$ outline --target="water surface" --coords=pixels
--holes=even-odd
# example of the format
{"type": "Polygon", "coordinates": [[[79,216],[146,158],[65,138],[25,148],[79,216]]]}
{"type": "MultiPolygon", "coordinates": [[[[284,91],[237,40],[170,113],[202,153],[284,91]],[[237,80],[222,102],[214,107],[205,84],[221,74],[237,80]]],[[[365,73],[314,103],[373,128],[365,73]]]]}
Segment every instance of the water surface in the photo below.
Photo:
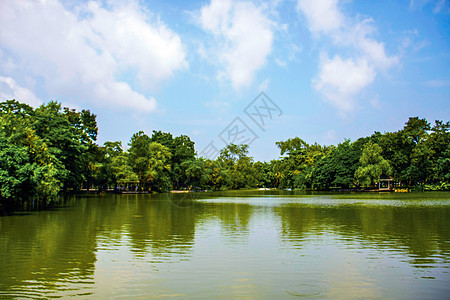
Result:
{"type": "Polygon", "coordinates": [[[235,192],[207,194],[117,195],[89,195],[70,198],[59,208],[49,211],[25,213],[0,218],[0,298],[53,298],[75,296],[83,296],[87,299],[120,299],[177,298],[184,299],[237,298],[260,299],[327,298],[364,299],[445,299],[450,293],[450,193],[388,194],[301,194],[265,191],[261,192],[235,192]]]}

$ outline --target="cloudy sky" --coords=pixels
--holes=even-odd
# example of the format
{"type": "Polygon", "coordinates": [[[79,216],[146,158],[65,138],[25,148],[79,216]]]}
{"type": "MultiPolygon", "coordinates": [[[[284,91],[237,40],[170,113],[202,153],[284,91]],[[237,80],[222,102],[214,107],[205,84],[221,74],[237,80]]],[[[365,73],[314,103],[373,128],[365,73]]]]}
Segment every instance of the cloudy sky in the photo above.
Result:
{"type": "Polygon", "coordinates": [[[174,135],[187,134],[196,142],[196,152],[212,154],[211,149],[223,147],[225,142],[251,141],[250,152],[257,160],[269,160],[280,156],[274,142],[297,136],[310,143],[333,144],[371,134],[376,130],[383,132],[400,130],[410,116],[426,117],[429,121],[450,119],[450,2],[446,0],[377,1],[297,0],[258,1],[254,0],[165,1],[161,0],[128,1],[1,0],[0,6],[0,100],[16,98],[35,107],[52,99],[75,109],[87,108],[96,114],[99,125],[99,145],[108,140],[122,140],[125,146],[133,133],[142,130],[151,135],[152,130],[168,131],[174,135]]]}

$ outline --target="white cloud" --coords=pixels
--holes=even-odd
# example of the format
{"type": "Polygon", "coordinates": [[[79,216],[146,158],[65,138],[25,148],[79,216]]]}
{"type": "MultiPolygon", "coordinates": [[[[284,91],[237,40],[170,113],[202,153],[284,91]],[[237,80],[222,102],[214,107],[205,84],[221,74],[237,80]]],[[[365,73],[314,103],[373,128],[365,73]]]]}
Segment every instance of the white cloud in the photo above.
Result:
{"type": "Polygon", "coordinates": [[[389,68],[398,62],[398,57],[388,57],[385,52],[384,44],[371,39],[364,38],[359,41],[359,46],[362,51],[362,55],[368,59],[374,67],[380,69],[385,70],[389,68]]]}
{"type": "Polygon", "coordinates": [[[201,10],[200,21],[203,28],[212,32],[217,35],[219,35],[224,31],[228,29],[230,21],[230,16],[229,16],[232,5],[231,0],[227,0],[217,1],[212,0],[210,4],[211,5],[203,6],[201,10]]]}
{"type": "Polygon", "coordinates": [[[331,60],[327,54],[322,54],[319,67],[319,73],[313,81],[313,85],[325,98],[329,103],[338,108],[341,114],[353,111],[357,106],[357,98],[374,80],[378,72],[385,72],[398,62],[398,57],[386,55],[385,44],[370,37],[376,30],[371,18],[363,18],[353,19],[346,16],[339,10],[339,0],[298,0],[297,8],[306,18],[309,29],[317,39],[324,38],[331,41],[337,48],[345,50],[347,54],[346,58],[336,54],[331,60]]]}
{"type": "Polygon", "coordinates": [[[110,52],[122,69],[135,68],[138,74],[138,78],[143,85],[152,85],[171,76],[175,70],[187,67],[184,50],[179,36],[174,33],[165,26],[162,22],[158,21],[153,24],[148,24],[146,15],[135,5],[123,6],[117,7],[112,11],[108,11],[95,2],[90,2],[88,6],[88,10],[93,16],[89,21],[92,30],[101,34],[97,35],[93,41],[97,43],[97,47],[104,47],[104,50],[110,52]]]}
{"type": "Polygon", "coordinates": [[[375,79],[375,71],[368,63],[368,62],[362,59],[356,61],[352,59],[343,59],[339,56],[335,56],[333,59],[326,58],[322,58],[318,77],[315,81],[314,86],[317,90],[324,94],[328,101],[342,112],[350,112],[355,108],[354,97],[365,87],[375,79]]]}
{"type": "Polygon", "coordinates": [[[333,34],[332,37],[337,45],[351,47],[358,51],[357,55],[362,56],[371,62],[375,68],[382,70],[386,70],[398,62],[398,57],[394,56],[390,57],[386,54],[384,43],[376,41],[369,36],[377,31],[373,24],[373,19],[367,18],[355,23],[348,20],[349,25],[341,29],[337,34],[333,34]]]}
{"type": "Polygon", "coordinates": [[[208,56],[213,57],[212,61],[217,61],[221,67],[218,77],[231,81],[232,86],[236,89],[249,86],[253,80],[256,72],[265,65],[268,56],[272,50],[273,35],[272,28],[272,23],[264,13],[264,8],[255,6],[252,2],[240,2],[228,0],[211,0],[210,4],[202,7],[198,16],[200,26],[206,31],[211,33],[214,37],[213,45],[202,51],[208,56]]]}
{"type": "Polygon", "coordinates": [[[307,20],[309,27],[310,31],[315,34],[324,33],[329,33],[334,31],[342,26],[344,22],[344,18],[337,6],[338,4],[338,0],[299,0],[297,3],[297,9],[303,12],[307,20]]]}
{"type": "Polygon", "coordinates": [[[72,10],[67,10],[58,0],[38,1],[0,1],[0,43],[13,57],[5,57],[4,50],[2,59],[16,62],[16,69],[24,74],[38,76],[44,79],[44,87],[52,97],[75,97],[91,100],[101,105],[126,107],[147,111],[156,109],[156,100],[137,90],[144,90],[148,87],[154,87],[161,81],[170,78],[174,72],[187,67],[183,46],[179,37],[159,21],[150,22],[146,12],[137,4],[132,2],[125,5],[113,4],[107,9],[96,2],[91,2],[77,6],[72,10]],[[139,88],[130,86],[137,81],[139,88]],[[121,80],[121,76],[127,78],[127,82],[121,80]]]}
{"type": "Polygon", "coordinates": [[[35,95],[32,91],[26,88],[19,85],[13,78],[0,76],[0,101],[16,99],[18,101],[24,102],[33,107],[37,107],[44,102],[35,95]]]}

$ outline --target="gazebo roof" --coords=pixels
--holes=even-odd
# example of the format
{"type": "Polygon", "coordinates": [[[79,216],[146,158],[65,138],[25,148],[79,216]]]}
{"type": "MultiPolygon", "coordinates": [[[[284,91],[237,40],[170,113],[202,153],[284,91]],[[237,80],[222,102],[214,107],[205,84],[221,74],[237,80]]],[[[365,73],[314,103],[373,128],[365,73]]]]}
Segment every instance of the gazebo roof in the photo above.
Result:
{"type": "Polygon", "coordinates": [[[395,180],[391,177],[385,174],[382,174],[380,177],[380,181],[392,181],[395,180]]]}

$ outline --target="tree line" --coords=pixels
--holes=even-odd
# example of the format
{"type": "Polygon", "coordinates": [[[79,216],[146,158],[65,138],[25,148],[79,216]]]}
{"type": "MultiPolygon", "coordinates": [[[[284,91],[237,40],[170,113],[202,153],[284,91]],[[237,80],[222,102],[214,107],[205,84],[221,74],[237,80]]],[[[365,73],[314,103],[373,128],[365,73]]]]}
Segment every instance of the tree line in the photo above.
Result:
{"type": "Polygon", "coordinates": [[[425,119],[411,117],[400,131],[382,133],[376,132],[371,136],[360,138],[355,141],[346,140],[338,145],[309,144],[297,137],[275,143],[280,150],[280,157],[269,162],[254,161],[249,155],[248,145],[227,145],[214,160],[198,157],[193,142],[186,134],[175,137],[169,132],[153,131],[151,137],[142,131],[133,134],[129,142],[127,151],[119,141],[108,141],[101,146],[96,143],[98,129],[95,115],[88,110],[79,111],[62,107],[58,102],[50,102],[35,109],[14,99],[0,103],[0,211],[28,201],[40,206],[45,206],[57,200],[62,193],[91,189],[121,191],[127,190],[165,192],[173,189],[204,190],[219,190],[253,188],[304,189],[330,190],[335,189],[357,189],[374,187],[382,175],[391,177],[398,187],[422,189],[450,190],[450,122],[436,121],[433,126],[425,119]]]}

